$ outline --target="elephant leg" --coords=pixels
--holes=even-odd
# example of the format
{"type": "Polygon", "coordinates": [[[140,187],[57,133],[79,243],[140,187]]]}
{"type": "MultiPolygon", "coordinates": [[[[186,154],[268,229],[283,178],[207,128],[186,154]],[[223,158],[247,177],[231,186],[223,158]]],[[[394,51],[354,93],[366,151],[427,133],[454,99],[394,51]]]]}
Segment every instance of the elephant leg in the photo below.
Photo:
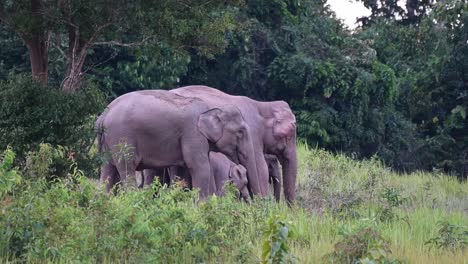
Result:
{"type": "Polygon", "coordinates": [[[187,140],[182,139],[182,152],[185,163],[189,173],[192,177],[193,188],[199,188],[199,196],[200,200],[205,200],[211,195],[215,193],[215,188],[214,183],[211,179],[213,178],[213,173],[209,161],[208,155],[209,151],[209,147],[205,139],[193,140],[187,140]]]}
{"type": "Polygon", "coordinates": [[[155,175],[157,175],[159,179],[159,181],[161,185],[165,185],[169,186],[171,183],[170,178],[169,180],[168,171],[167,173],[168,168],[162,168],[155,170],[154,176],[155,175]]]}
{"type": "Polygon", "coordinates": [[[154,180],[155,175],[155,171],[152,169],[146,169],[142,172],[144,172],[144,186],[148,186],[152,184],[154,180]]]}
{"type": "Polygon", "coordinates": [[[136,177],[137,187],[141,189],[142,188],[144,187],[144,182],[145,178],[144,174],[144,170],[140,170],[142,171],[137,171],[136,173],[136,177]]]}
{"type": "Polygon", "coordinates": [[[175,182],[176,178],[178,175],[178,168],[180,167],[176,166],[172,166],[167,168],[168,177],[171,183],[175,182]]]}
{"type": "Polygon", "coordinates": [[[183,187],[185,188],[192,189],[192,184],[190,175],[186,167],[182,166],[173,166],[169,168],[168,169],[169,177],[171,182],[175,182],[177,179],[182,182],[183,187]]]}
{"type": "MultiPolygon", "coordinates": [[[[193,188],[191,175],[186,167],[181,167],[179,168],[181,177],[186,184],[189,189],[191,189],[193,188]]],[[[211,187],[212,188],[215,190],[216,190],[215,184],[213,183],[211,187]]]]}
{"type": "Polygon", "coordinates": [[[102,183],[106,183],[106,192],[109,193],[112,188],[119,182],[120,178],[119,174],[116,167],[113,165],[109,163],[107,163],[102,167],[101,171],[100,180],[102,183]]]}
{"type": "Polygon", "coordinates": [[[120,176],[120,180],[123,188],[127,188],[127,186],[130,186],[134,188],[137,187],[136,178],[136,167],[133,161],[131,160],[126,162],[120,163],[114,167],[118,168],[117,169],[118,173],[120,176]]]}

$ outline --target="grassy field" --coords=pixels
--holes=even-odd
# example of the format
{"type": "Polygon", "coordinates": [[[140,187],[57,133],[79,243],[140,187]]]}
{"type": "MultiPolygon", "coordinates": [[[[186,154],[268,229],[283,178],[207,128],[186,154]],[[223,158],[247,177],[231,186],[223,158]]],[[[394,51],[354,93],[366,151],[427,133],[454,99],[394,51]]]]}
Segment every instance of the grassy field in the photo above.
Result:
{"type": "Polygon", "coordinates": [[[46,171],[32,168],[23,172],[21,178],[12,175],[7,168],[0,169],[0,262],[13,262],[19,260],[31,262],[98,262],[209,263],[257,263],[269,259],[273,263],[468,263],[468,182],[460,183],[447,175],[427,173],[397,174],[386,168],[376,160],[356,161],[342,155],[336,155],[300,144],[299,151],[300,158],[297,203],[292,209],[282,203],[278,204],[271,199],[261,200],[249,205],[237,202],[232,191],[226,198],[215,198],[197,205],[194,192],[185,192],[177,187],[166,188],[155,185],[144,190],[130,190],[115,196],[107,196],[94,180],[83,177],[77,170],[72,170],[68,178],[52,183],[44,180],[46,171]]]}

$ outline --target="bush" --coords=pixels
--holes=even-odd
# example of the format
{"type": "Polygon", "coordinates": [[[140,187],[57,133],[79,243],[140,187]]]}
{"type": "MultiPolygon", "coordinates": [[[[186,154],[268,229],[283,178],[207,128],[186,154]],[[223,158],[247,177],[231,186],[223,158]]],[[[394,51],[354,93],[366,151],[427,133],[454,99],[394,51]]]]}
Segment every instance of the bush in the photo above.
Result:
{"type": "Polygon", "coordinates": [[[397,208],[404,204],[407,199],[406,197],[402,197],[398,190],[394,188],[385,188],[380,195],[381,199],[381,205],[377,209],[377,214],[380,221],[385,222],[390,222],[396,220],[406,220],[400,217],[395,210],[397,208]]]}
{"type": "Polygon", "coordinates": [[[328,263],[358,264],[369,263],[379,263],[396,264],[403,263],[397,260],[390,259],[391,252],[389,243],[385,240],[382,237],[378,232],[369,227],[365,227],[349,234],[345,234],[342,240],[335,244],[335,249],[332,253],[325,255],[324,260],[328,263]]]}
{"type": "MultiPolygon", "coordinates": [[[[86,88],[73,94],[65,94],[58,90],[50,87],[43,87],[27,75],[17,75],[6,81],[0,82],[0,149],[5,149],[8,145],[12,146],[12,150],[18,154],[18,162],[23,163],[28,152],[37,150],[40,143],[47,142],[53,145],[60,145],[69,147],[77,161],[84,163],[88,151],[95,138],[94,127],[95,115],[101,112],[104,106],[104,98],[95,86],[91,84],[86,88]]],[[[86,164],[80,164],[82,168],[86,164]]]]}
{"type": "Polygon", "coordinates": [[[38,150],[34,152],[29,152],[26,158],[26,164],[24,169],[25,175],[34,178],[43,178],[48,180],[52,180],[56,178],[61,178],[66,177],[73,163],[73,159],[68,148],[60,146],[54,147],[47,143],[41,143],[38,150]]]}
{"type": "Polygon", "coordinates": [[[431,246],[434,246],[440,249],[448,249],[452,251],[460,250],[464,250],[468,245],[468,228],[465,226],[463,226],[452,224],[447,221],[444,221],[439,223],[440,228],[436,237],[432,238],[425,243],[431,246]]]}
{"type": "Polygon", "coordinates": [[[286,222],[277,216],[270,216],[269,222],[268,229],[266,233],[267,237],[263,244],[262,263],[266,264],[275,263],[285,264],[292,263],[297,263],[296,259],[290,252],[290,250],[287,244],[288,240],[292,237],[291,227],[291,223],[286,222]]]}
{"type": "Polygon", "coordinates": [[[245,242],[256,237],[244,234],[240,235],[239,231],[248,232],[253,228],[264,229],[265,222],[257,220],[266,218],[263,214],[269,214],[268,210],[261,209],[265,204],[251,206],[238,202],[233,188],[224,198],[214,197],[203,203],[196,203],[197,192],[187,192],[178,187],[166,187],[155,183],[151,187],[138,191],[124,191],[116,196],[106,194],[94,181],[86,179],[80,174],[69,172],[67,177],[55,179],[53,185],[42,177],[25,179],[8,200],[0,210],[0,258],[12,259],[27,262],[31,260],[35,262],[99,262],[160,263],[163,259],[165,263],[224,263],[231,259],[249,263],[255,262],[254,244],[245,242]],[[255,221],[259,223],[260,227],[249,224],[255,221]]]}
{"type": "Polygon", "coordinates": [[[13,166],[13,164],[15,157],[15,153],[11,149],[7,149],[0,158],[0,198],[1,198],[13,189],[15,185],[21,183],[21,177],[17,171],[13,166]]]}

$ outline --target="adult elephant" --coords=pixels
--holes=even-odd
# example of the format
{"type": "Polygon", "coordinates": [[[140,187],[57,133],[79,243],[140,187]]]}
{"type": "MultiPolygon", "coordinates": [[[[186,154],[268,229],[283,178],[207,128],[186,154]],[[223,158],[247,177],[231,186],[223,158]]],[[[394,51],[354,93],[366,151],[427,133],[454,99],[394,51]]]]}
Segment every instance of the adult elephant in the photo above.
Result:
{"type": "Polygon", "coordinates": [[[296,192],[297,160],[296,133],[296,119],[287,102],[282,101],[264,102],[257,101],[244,96],[236,96],[230,95],[213,88],[205,86],[187,86],[171,90],[169,92],[180,95],[199,98],[205,102],[211,107],[219,107],[226,104],[232,104],[238,107],[251,131],[255,154],[255,162],[257,162],[259,186],[258,190],[254,190],[253,193],[261,196],[266,196],[268,192],[268,180],[269,182],[268,168],[264,154],[272,154],[277,156],[282,166],[283,174],[283,189],[286,201],[290,203],[294,201],[296,192]]]}
{"type": "Polygon", "coordinates": [[[200,189],[200,198],[203,199],[215,192],[215,187],[212,183],[212,172],[209,162],[208,154],[211,148],[218,150],[245,167],[250,177],[257,179],[257,169],[254,157],[254,152],[250,129],[244,120],[238,108],[232,105],[225,105],[217,107],[210,107],[200,99],[187,97],[160,90],[143,90],[129,93],[121,96],[111,102],[96,122],[100,153],[109,151],[112,155],[108,162],[101,168],[101,181],[108,180],[107,191],[111,189],[120,179],[124,184],[127,176],[135,176],[136,170],[174,166],[186,166],[191,174],[193,187],[200,189]]]}

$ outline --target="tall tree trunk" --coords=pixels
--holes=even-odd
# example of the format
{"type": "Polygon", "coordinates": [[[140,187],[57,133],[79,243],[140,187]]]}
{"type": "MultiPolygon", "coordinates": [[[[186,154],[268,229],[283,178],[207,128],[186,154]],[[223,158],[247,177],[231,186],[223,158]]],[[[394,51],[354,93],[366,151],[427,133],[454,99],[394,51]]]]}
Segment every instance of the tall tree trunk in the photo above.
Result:
{"type": "Polygon", "coordinates": [[[83,76],[82,70],[85,58],[85,55],[83,55],[74,63],[69,63],[66,77],[62,83],[61,90],[67,93],[71,93],[80,89],[82,84],[83,76]]]}
{"type": "Polygon", "coordinates": [[[48,82],[48,41],[47,32],[42,34],[35,34],[30,38],[25,41],[29,52],[30,62],[31,64],[32,76],[45,86],[48,82]]]}
{"type": "MultiPolygon", "coordinates": [[[[35,32],[27,33],[23,34],[23,38],[25,42],[29,52],[32,74],[33,77],[39,81],[42,85],[47,85],[48,79],[48,50],[49,32],[44,28],[38,27],[40,28],[33,31],[35,32]]],[[[31,0],[31,14],[33,18],[36,23],[43,23],[42,10],[42,4],[41,0],[31,0]]]]}

